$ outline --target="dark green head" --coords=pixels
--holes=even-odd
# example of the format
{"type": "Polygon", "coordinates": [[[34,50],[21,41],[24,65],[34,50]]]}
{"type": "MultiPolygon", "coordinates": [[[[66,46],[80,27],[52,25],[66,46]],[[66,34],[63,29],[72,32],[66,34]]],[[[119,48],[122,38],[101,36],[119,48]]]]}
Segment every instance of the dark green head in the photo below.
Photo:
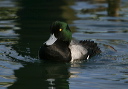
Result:
{"type": "Polygon", "coordinates": [[[70,29],[67,23],[59,21],[55,21],[51,26],[50,29],[52,33],[53,34],[54,34],[56,38],[64,41],[69,41],[70,42],[72,38],[72,34],[70,29]]]}

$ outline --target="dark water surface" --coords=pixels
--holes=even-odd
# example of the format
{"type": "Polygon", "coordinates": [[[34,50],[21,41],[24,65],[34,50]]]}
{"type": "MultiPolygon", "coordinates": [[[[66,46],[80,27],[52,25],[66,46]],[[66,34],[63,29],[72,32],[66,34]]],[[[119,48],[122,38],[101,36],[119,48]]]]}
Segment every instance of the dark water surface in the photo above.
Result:
{"type": "Polygon", "coordinates": [[[128,87],[128,0],[66,0],[6,0],[0,0],[0,89],[127,89],[128,87]],[[68,22],[73,32],[73,37],[79,40],[86,40],[90,39],[97,42],[103,53],[92,58],[86,62],[77,63],[71,64],[44,62],[38,60],[38,50],[40,46],[44,41],[48,39],[49,35],[49,27],[51,23],[56,20],[59,20],[68,22]]]}

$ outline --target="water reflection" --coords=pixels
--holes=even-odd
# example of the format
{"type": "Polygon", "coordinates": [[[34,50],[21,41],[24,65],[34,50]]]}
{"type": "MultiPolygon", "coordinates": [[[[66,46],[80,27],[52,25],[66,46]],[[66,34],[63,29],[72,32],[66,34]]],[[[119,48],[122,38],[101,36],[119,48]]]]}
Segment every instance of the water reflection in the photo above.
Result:
{"type": "Polygon", "coordinates": [[[19,63],[15,62],[13,62],[12,55],[14,58],[14,54],[16,58],[18,54],[15,50],[11,49],[13,48],[11,47],[15,44],[17,44],[19,38],[19,34],[16,33],[15,30],[19,30],[14,26],[18,23],[15,23],[15,19],[17,18],[16,13],[16,12],[18,9],[18,7],[16,7],[16,3],[11,1],[12,0],[0,0],[0,88],[8,87],[9,86],[13,84],[13,83],[16,78],[13,74],[13,70],[17,69],[23,66],[19,63]]]}
{"type": "Polygon", "coordinates": [[[83,19],[86,19],[89,20],[87,19],[91,20],[89,19],[96,20],[103,20],[107,21],[105,20],[112,21],[119,21],[123,22],[126,21],[126,22],[128,21],[127,16],[127,12],[126,7],[128,6],[121,6],[120,4],[124,3],[125,2],[126,4],[125,0],[88,0],[85,2],[78,2],[77,5],[78,3],[77,8],[75,5],[75,9],[73,6],[74,9],[78,10],[79,14],[80,15],[76,15],[79,17],[83,17],[83,19]],[[80,13],[79,11],[80,9],[80,13]]]}
{"type": "MultiPolygon", "coordinates": [[[[56,20],[61,20],[66,21],[65,17],[64,19],[63,16],[63,11],[61,7],[66,5],[65,1],[61,0],[22,0],[19,2],[22,8],[19,10],[18,10],[17,14],[18,18],[16,22],[19,24],[15,25],[20,28],[20,30],[16,30],[16,33],[20,34],[19,38],[18,43],[13,45],[13,49],[14,49],[23,57],[22,60],[23,61],[24,60],[25,61],[29,59],[32,60],[36,59],[37,57],[38,50],[40,46],[44,41],[48,39],[49,35],[49,27],[52,22],[56,20]]],[[[62,89],[69,89],[69,86],[68,79],[70,75],[70,74],[68,70],[68,66],[65,64],[45,63],[35,63],[37,62],[31,63],[33,61],[29,61],[30,63],[18,61],[20,59],[16,60],[24,65],[24,67],[14,71],[14,73],[17,78],[17,79],[13,85],[9,87],[8,88],[8,89],[21,88],[31,89],[36,88],[40,89],[43,88],[48,89],[46,88],[55,89],[53,88],[62,89]]]]}
{"type": "Polygon", "coordinates": [[[24,68],[20,68],[19,70],[15,70],[15,75],[17,78],[16,82],[11,86],[7,88],[9,89],[36,89],[34,88],[39,89],[69,89],[69,86],[68,79],[70,75],[70,72],[68,70],[68,66],[67,64],[59,63],[45,63],[47,62],[43,63],[44,62],[40,63],[26,63],[28,64],[24,65],[24,68]]]}
{"type": "Polygon", "coordinates": [[[33,58],[37,58],[37,53],[40,46],[44,41],[48,39],[49,33],[49,27],[52,22],[56,20],[61,20],[65,21],[66,20],[62,18],[62,9],[60,7],[66,4],[63,0],[61,1],[55,0],[57,1],[51,0],[48,1],[44,0],[21,0],[20,3],[22,9],[20,9],[17,13],[19,20],[16,22],[20,24],[18,26],[22,29],[17,31],[16,32],[20,34],[20,38],[18,44],[15,45],[14,48],[18,53],[23,55],[23,56],[27,55],[33,57],[33,58]],[[27,52],[28,49],[26,48],[29,48],[29,52],[27,52]]]}
{"type": "Polygon", "coordinates": [[[120,8],[120,0],[107,0],[108,4],[108,16],[119,16],[119,12],[118,12],[120,8]]]}
{"type": "Polygon", "coordinates": [[[89,89],[97,89],[104,88],[108,89],[113,88],[120,88],[127,89],[128,77],[127,79],[128,73],[128,50],[127,52],[128,46],[128,41],[127,37],[128,33],[128,16],[127,14],[128,10],[127,4],[127,0],[115,0],[115,3],[112,3],[114,0],[71,0],[72,2],[69,2],[70,0],[67,0],[68,3],[74,3],[74,6],[70,6],[75,12],[76,17],[74,17],[72,10],[67,7],[66,0],[22,0],[18,1],[14,0],[0,0],[0,5],[2,9],[0,7],[0,21],[0,71],[1,69],[0,76],[0,87],[5,88],[13,89],[22,88],[27,88],[27,89],[31,88],[35,89],[36,88],[45,88],[70,89],[78,88],[84,89],[85,87],[89,89]],[[79,40],[83,40],[90,39],[96,41],[99,45],[102,51],[101,55],[98,55],[86,62],[77,64],[72,64],[74,65],[59,63],[61,64],[53,63],[48,63],[37,61],[37,52],[40,45],[48,38],[49,34],[49,25],[55,20],[62,20],[67,22],[74,22],[70,26],[75,26],[75,31],[73,34],[74,37],[79,40]],[[111,5],[117,4],[116,8],[112,9],[111,5]],[[108,15],[108,13],[109,12],[112,14],[108,15]],[[109,8],[108,4],[111,4],[109,8]],[[14,6],[19,5],[16,7],[14,6]]]}

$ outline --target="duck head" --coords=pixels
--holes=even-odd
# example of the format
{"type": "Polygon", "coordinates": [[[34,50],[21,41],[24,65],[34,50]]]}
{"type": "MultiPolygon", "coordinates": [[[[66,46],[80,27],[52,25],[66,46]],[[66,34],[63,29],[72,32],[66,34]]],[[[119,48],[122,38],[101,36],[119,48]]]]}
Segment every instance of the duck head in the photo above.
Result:
{"type": "Polygon", "coordinates": [[[45,42],[46,44],[47,45],[51,45],[57,40],[63,41],[67,43],[70,43],[72,38],[72,34],[70,29],[67,23],[59,21],[55,21],[55,23],[54,21],[50,28],[51,32],[51,35],[49,39],[45,42]]]}

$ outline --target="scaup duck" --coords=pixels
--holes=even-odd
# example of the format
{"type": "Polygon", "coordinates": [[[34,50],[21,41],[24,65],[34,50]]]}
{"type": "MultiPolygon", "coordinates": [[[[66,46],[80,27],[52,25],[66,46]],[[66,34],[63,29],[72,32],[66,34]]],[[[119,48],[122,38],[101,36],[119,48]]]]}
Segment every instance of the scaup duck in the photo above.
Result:
{"type": "Polygon", "coordinates": [[[59,21],[55,21],[55,23],[54,21],[50,28],[51,32],[50,38],[40,47],[39,52],[39,59],[46,60],[58,61],[67,62],[72,62],[76,60],[80,60],[84,59],[84,60],[88,59],[93,56],[100,53],[101,51],[100,49],[94,41],[90,41],[86,40],[82,41],[77,41],[73,39],[72,38],[72,33],[67,23],[59,21]]]}

